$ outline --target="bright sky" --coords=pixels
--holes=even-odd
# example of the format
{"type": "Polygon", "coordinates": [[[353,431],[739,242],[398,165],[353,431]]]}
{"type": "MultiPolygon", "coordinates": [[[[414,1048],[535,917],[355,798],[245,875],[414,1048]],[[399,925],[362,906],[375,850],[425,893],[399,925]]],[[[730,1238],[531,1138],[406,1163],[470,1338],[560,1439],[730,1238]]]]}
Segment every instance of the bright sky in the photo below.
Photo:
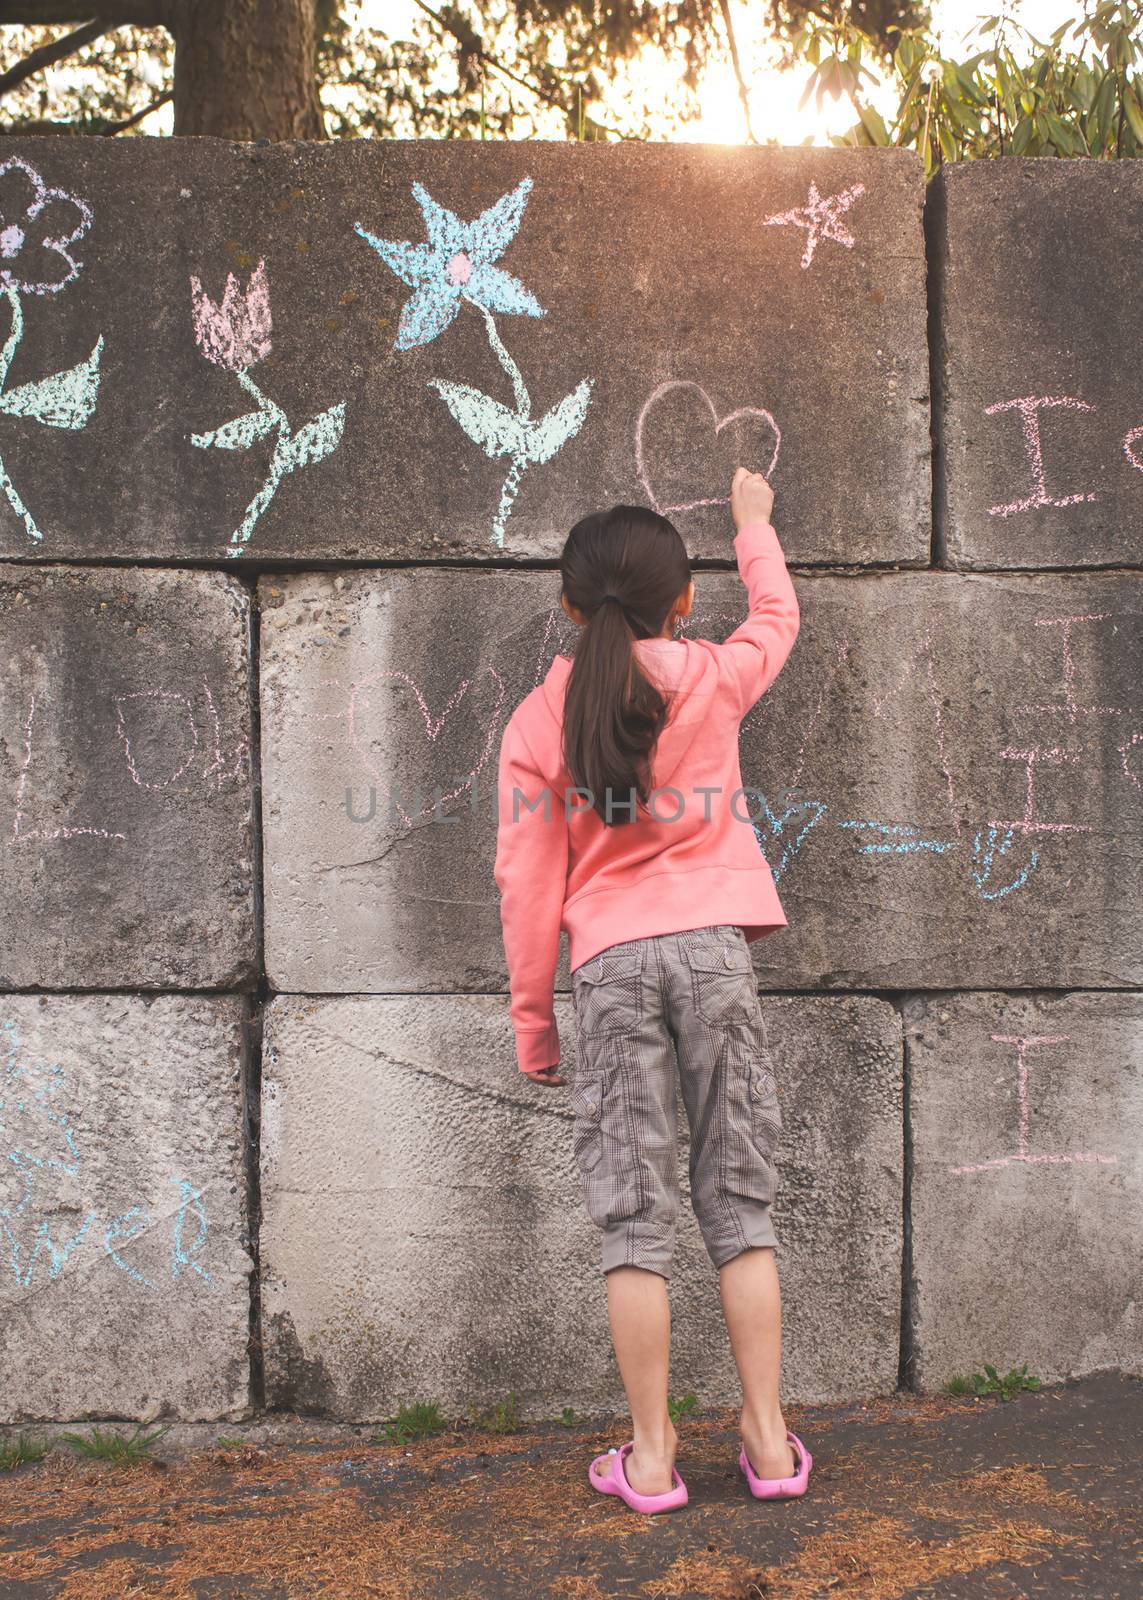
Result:
{"type": "MultiPolygon", "coordinates": [[[[775,138],[785,144],[798,144],[812,135],[814,143],[827,144],[830,134],[845,132],[856,120],[849,100],[825,98],[819,113],[813,97],[800,112],[797,107],[811,69],[807,67],[783,74],[775,70],[769,49],[763,44],[751,46],[759,9],[756,0],[729,0],[750,97],[752,123],[757,139],[775,138]]],[[[676,137],[690,141],[741,143],[744,138],[743,113],[729,60],[712,65],[701,88],[702,116],[676,137]]],[[[1003,0],[935,0],[932,6],[935,30],[944,53],[958,53],[980,17],[1004,10],[1003,0]]],[[[1077,20],[1076,0],[1008,0],[1007,12],[1042,41],[1063,22],[1077,20]]],[[[406,36],[417,9],[412,0],[359,0],[359,20],[394,37],[406,36]]],[[[658,59],[633,69],[630,89],[648,104],[670,92],[672,71],[658,59]]],[[[888,92],[870,92],[871,101],[885,116],[895,108],[896,97],[887,84],[888,92]]],[[[962,49],[966,55],[981,47],[975,40],[962,49]]]]}

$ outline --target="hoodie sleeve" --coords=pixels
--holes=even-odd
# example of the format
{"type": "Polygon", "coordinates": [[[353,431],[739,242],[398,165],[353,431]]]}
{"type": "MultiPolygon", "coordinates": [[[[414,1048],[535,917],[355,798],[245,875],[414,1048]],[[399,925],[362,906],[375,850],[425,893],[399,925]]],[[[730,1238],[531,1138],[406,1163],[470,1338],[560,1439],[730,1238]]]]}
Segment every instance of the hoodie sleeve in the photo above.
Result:
{"type": "Polygon", "coordinates": [[[777,677],[791,650],[799,630],[800,615],[798,602],[776,531],[770,523],[754,522],[743,525],[733,541],[739,571],[747,589],[749,614],[718,649],[724,660],[731,662],[730,678],[738,697],[736,711],[741,720],[777,677]]]}
{"type": "Polygon", "coordinates": [[[562,795],[552,792],[538,769],[516,722],[510,719],[501,742],[498,777],[498,828],[494,875],[500,894],[500,915],[511,997],[510,1010],[520,1071],[530,1072],[558,1064],[561,1055],[553,1007],[554,983],[567,872],[567,828],[562,795]]]}

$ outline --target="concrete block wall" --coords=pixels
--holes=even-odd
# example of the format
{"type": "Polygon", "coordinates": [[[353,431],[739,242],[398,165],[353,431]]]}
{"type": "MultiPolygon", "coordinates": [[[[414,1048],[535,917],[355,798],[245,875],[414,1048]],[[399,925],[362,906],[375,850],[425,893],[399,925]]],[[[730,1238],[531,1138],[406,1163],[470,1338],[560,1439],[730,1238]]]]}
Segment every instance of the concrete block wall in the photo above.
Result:
{"type": "MultiPolygon", "coordinates": [[[[1132,249],[1143,192],[1134,164],[1012,160],[955,166],[926,190],[909,152],[421,142],[253,146],[201,140],[9,140],[0,164],[6,254],[0,276],[0,773],[8,820],[0,828],[0,1422],[92,1416],[234,1418],[270,1407],[372,1421],[419,1397],[458,1411],[515,1393],[528,1417],[622,1406],[592,1228],[580,1204],[565,1096],[532,1090],[515,1069],[493,867],[496,754],[507,715],[576,637],[558,605],[554,560],[575,517],[618,500],[654,504],[674,518],[697,565],[693,634],[723,638],[745,613],[724,489],[740,458],[767,470],[803,617],[790,663],[742,728],[742,768],[790,927],[752,947],[784,1107],[779,1200],[788,1398],[810,1401],[940,1386],[953,1372],[1025,1361],[1047,1380],[1110,1366],[1140,1372],[1141,920],[1137,882],[1143,775],[1140,619],[1143,398],[1130,352],[1139,318],[1132,249]]],[[[713,1274],[690,1214],[682,1124],[673,1383],[716,1405],[737,1393],[713,1274]]],[[[575,1069],[566,950],[557,973],[560,1037],[575,1069]]]]}

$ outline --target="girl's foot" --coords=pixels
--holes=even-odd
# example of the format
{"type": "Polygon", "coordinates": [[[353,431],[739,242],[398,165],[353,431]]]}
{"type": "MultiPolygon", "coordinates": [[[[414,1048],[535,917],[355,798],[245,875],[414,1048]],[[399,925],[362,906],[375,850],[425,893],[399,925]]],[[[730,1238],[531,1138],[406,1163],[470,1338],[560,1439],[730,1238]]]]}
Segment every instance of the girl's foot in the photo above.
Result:
{"type": "Polygon", "coordinates": [[[743,1417],[740,1423],[742,1442],[752,1469],[758,1477],[765,1479],[785,1478],[794,1476],[797,1470],[797,1462],[794,1450],[787,1442],[785,1425],[780,1419],[777,1428],[771,1426],[761,1427],[751,1419],[743,1417]]]}
{"type": "MultiPolygon", "coordinates": [[[[648,1495],[667,1493],[674,1487],[673,1470],[676,1452],[677,1438],[672,1428],[667,1451],[652,1455],[645,1452],[641,1453],[638,1444],[631,1450],[625,1460],[624,1467],[626,1480],[637,1493],[648,1495]]],[[[596,1476],[604,1477],[613,1472],[615,1456],[610,1454],[595,1470],[596,1476]]]]}

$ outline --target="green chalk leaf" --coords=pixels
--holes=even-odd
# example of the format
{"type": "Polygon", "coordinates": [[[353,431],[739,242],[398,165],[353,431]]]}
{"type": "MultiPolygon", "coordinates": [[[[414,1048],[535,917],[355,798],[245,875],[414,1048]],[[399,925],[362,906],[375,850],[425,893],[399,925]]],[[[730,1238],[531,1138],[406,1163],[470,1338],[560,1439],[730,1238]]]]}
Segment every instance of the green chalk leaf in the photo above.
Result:
{"type": "Polygon", "coordinates": [[[84,426],[95,407],[100,380],[99,363],[104,338],[101,334],[88,359],[73,368],[0,394],[0,409],[9,415],[30,417],[48,426],[64,429],[75,430],[84,426]]]}
{"type": "Polygon", "coordinates": [[[339,402],[305,424],[289,441],[279,448],[276,458],[282,472],[298,470],[329,455],[341,441],[344,429],[345,402],[339,402]]]}
{"type": "Polygon", "coordinates": [[[229,450],[246,450],[259,439],[265,436],[275,425],[275,419],[271,412],[260,409],[231,420],[216,430],[205,433],[192,433],[191,442],[202,449],[210,447],[229,450]]]}
{"type": "Polygon", "coordinates": [[[528,462],[541,464],[549,460],[582,426],[590,400],[591,380],[586,378],[573,391],[541,418],[527,425],[527,440],[526,449],[528,462]]]}
{"type": "Polygon", "coordinates": [[[437,389],[454,418],[468,437],[483,449],[490,458],[522,456],[527,449],[529,424],[496,400],[471,387],[446,380],[429,380],[430,386],[437,389]]]}

